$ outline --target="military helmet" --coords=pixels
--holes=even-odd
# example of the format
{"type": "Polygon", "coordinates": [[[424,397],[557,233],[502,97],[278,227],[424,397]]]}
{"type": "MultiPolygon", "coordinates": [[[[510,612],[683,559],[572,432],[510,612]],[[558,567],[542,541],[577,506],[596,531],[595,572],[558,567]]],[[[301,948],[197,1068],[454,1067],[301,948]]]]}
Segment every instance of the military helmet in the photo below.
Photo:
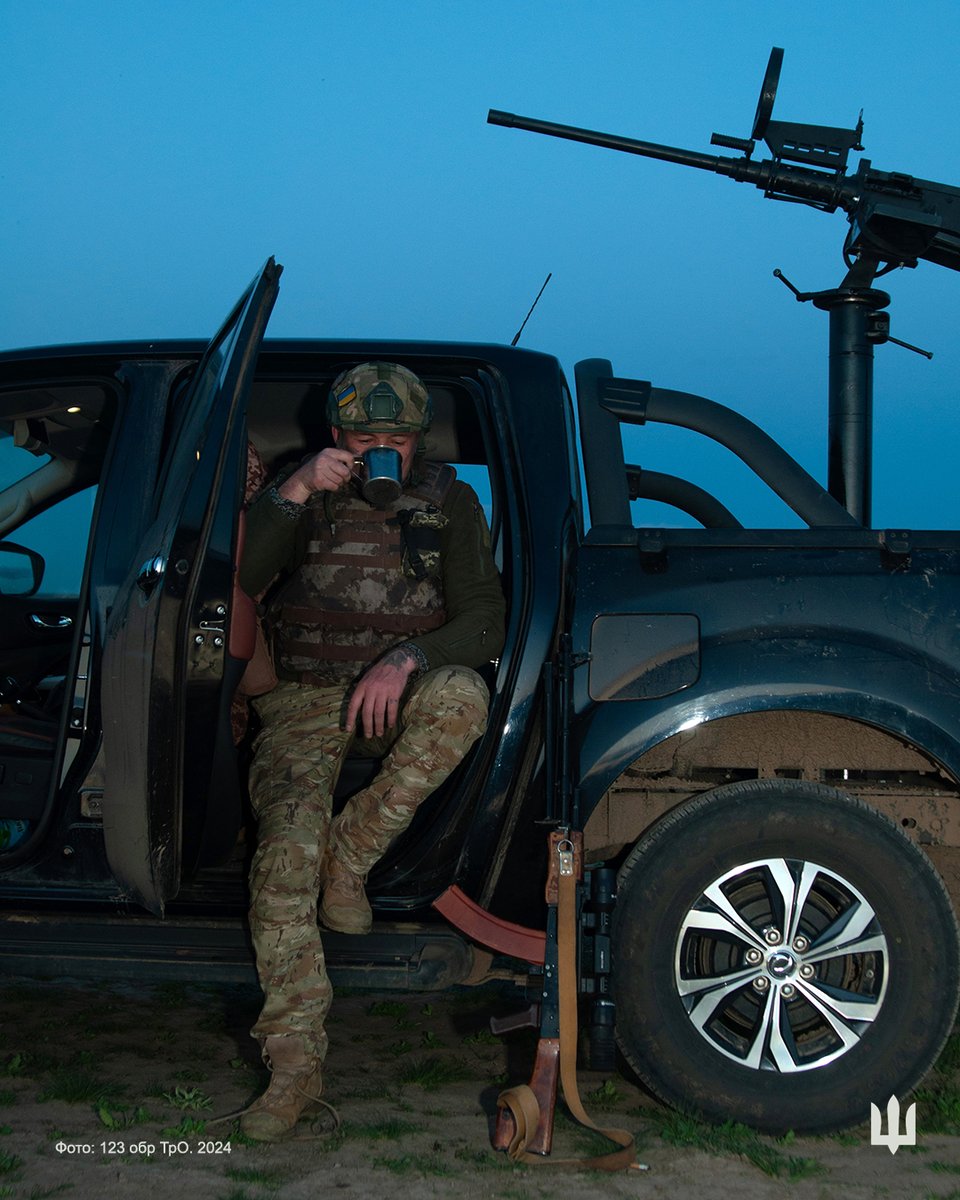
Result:
{"type": "Polygon", "coordinates": [[[432,404],[426,388],[417,376],[401,365],[387,362],[367,362],[344,371],[334,380],[328,400],[328,419],[331,426],[351,430],[367,430],[389,432],[420,432],[429,429],[432,417],[432,404]]]}

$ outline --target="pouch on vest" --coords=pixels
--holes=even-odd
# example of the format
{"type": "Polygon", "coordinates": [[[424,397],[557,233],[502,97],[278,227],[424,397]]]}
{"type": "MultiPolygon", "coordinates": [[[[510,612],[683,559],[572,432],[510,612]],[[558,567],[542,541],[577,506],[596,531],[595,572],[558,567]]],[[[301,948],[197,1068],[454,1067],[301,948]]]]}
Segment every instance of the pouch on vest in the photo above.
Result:
{"type": "Polygon", "coordinates": [[[397,512],[396,519],[400,526],[403,550],[402,559],[402,571],[406,576],[421,580],[439,571],[442,542],[442,532],[448,523],[448,518],[438,511],[411,510],[407,509],[397,512]]]}

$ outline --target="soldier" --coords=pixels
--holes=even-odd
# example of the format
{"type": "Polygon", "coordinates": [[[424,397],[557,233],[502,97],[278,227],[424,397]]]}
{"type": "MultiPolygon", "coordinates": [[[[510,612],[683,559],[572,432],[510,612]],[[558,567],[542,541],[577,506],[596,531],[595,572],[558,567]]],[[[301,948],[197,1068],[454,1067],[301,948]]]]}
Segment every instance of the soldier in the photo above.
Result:
{"type": "Polygon", "coordinates": [[[251,929],[265,1002],[253,1031],[272,1075],[269,1087],[242,1117],[243,1132],[262,1141],[282,1137],[318,1099],[327,1041],[323,1022],[332,997],[317,925],[317,897],[322,924],[333,930],[365,934],[373,920],[365,892],[365,877],[425,798],[444,780],[485,728],[489,694],[475,668],[501,653],[505,605],[477,495],[448,466],[423,462],[421,436],[431,422],[431,403],[425,386],[411,371],[390,363],[366,363],[340,374],[332,386],[327,411],[335,444],[312,457],[265,492],[249,511],[240,584],[255,595],[279,572],[289,577],[269,609],[279,685],[254,703],[262,724],[250,773],[251,802],[258,821],[258,844],[251,868],[251,929]],[[379,775],[331,821],[332,794],[343,758],[350,748],[384,760],[379,775]],[[364,499],[356,463],[372,449],[397,464],[395,498],[364,499]]]}

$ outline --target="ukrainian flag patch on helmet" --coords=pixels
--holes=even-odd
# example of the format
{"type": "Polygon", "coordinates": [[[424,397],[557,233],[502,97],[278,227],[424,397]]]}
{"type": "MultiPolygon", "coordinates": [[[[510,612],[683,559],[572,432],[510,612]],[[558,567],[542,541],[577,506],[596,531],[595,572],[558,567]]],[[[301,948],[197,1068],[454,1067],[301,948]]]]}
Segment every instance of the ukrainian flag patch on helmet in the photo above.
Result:
{"type": "Polygon", "coordinates": [[[430,426],[432,411],[429,395],[425,385],[413,372],[399,364],[375,361],[359,364],[342,372],[333,382],[327,397],[326,410],[330,426],[355,430],[375,426],[378,431],[421,433],[430,426]]]}

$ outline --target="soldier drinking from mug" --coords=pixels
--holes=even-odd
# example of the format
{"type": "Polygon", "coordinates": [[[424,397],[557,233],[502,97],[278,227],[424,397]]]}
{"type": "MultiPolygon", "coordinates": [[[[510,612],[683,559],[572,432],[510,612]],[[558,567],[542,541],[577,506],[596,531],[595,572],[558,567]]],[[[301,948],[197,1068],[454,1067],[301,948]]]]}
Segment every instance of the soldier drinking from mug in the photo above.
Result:
{"type": "Polygon", "coordinates": [[[423,462],[421,436],[431,424],[431,402],[424,384],[405,367],[388,363],[365,363],[341,374],[332,385],[327,411],[334,442],[267,490],[249,511],[240,583],[251,596],[260,592],[278,573],[287,579],[270,610],[278,686],[254,703],[261,722],[250,774],[251,803],[258,821],[258,843],[251,869],[251,929],[265,1002],[253,1031],[271,1073],[270,1086],[242,1117],[242,1130],[255,1139],[272,1140],[284,1135],[319,1096],[327,1039],[323,1023],[332,998],[316,916],[330,929],[357,934],[370,931],[372,916],[365,892],[365,878],[426,797],[445,779],[485,728],[489,693],[475,669],[501,653],[505,605],[478,497],[449,466],[423,462]],[[384,760],[378,776],[331,819],[332,794],[343,759],[349,748],[384,760]],[[394,460],[396,484],[365,485],[356,462],[373,451],[380,460],[394,460]]]}

